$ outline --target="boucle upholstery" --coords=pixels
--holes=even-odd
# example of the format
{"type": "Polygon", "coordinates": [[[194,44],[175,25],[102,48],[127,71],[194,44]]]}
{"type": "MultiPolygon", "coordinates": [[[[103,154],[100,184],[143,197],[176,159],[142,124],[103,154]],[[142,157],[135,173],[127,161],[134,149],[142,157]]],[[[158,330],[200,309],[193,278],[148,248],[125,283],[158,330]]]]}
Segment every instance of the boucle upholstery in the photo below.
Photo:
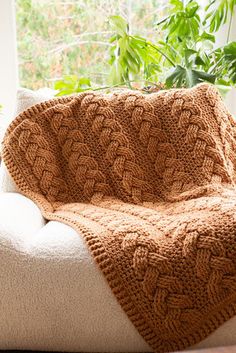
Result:
{"type": "Polygon", "coordinates": [[[190,90],[175,90],[147,96],[132,92],[104,96],[91,93],[41,104],[20,115],[11,125],[5,138],[3,156],[9,170],[20,190],[35,201],[49,220],[59,220],[71,225],[82,234],[115,295],[137,329],[154,350],[162,352],[182,348],[197,342],[208,335],[222,323],[235,314],[235,224],[234,209],[236,200],[234,187],[235,171],[235,123],[224,107],[214,87],[203,84],[190,90]]]}
{"type": "Polygon", "coordinates": [[[22,195],[14,193],[5,193],[0,195],[0,277],[1,281],[0,292],[1,303],[0,308],[0,349],[64,351],[65,352],[144,352],[151,351],[127,317],[114,297],[102,274],[94,262],[81,236],[72,228],[60,222],[45,222],[38,207],[30,200],[22,195]]]}

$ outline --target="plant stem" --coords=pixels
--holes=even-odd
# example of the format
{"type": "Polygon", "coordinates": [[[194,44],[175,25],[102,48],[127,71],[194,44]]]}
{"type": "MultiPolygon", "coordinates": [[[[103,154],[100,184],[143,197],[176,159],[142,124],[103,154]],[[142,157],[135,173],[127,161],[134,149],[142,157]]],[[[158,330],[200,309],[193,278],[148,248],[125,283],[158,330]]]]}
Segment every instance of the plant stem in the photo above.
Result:
{"type": "Polygon", "coordinates": [[[167,21],[170,17],[171,16],[168,16],[166,17],[160,21],[154,24],[157,26],[158,26],[167,21]]]}
{"type": "Polygon", "coordinates": [[[209,73],[213,73],[216,68],[221,62],[224,58],[223,54],[220,59],[221,60],[218,60],[214,66],[212,68],[209,73]]]}
{"type": "Polygon", "coordinates": [[[132,81],[128,79],[127,81],[126,81],[129,88],[129,89],[133,89],[131,83],[132,81]]]}
{"type": "Polygon", "coordinates": [[[106,86],[95,88],[87,89],[90,90],[97,91],[107,89],[109,89],[121,86],[127,85],[133,89],[131,85],[129,84],[132,82],[144,82],[149,83],[153,85],[156,85],[156,83],[148,80],[129,80],[127,81],[126,81],[116,84],[110,86],[106,86]]]}
{"type": "Polygon", "coordinates": [[[150,42],[147,42],[147,44],[158,52],[168,60],[170,64],[174,67],[176,66],[174,62],[161,50],[150,42]]]}

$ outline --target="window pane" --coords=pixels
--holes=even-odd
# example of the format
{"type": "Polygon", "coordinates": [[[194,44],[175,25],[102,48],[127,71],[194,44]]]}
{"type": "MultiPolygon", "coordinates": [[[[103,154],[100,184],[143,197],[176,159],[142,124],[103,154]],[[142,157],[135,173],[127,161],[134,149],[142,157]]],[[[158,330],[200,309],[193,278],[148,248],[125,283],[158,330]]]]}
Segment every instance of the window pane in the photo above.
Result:
{"type": "Polygon", "coordinates": [[[108,22],[108,16],[113,15],[121,15],[130,23],[131,33],[141,35],[151,39],[157,36],[153,24],[164,15],[162,4],[166,1],[158,0],[66,0],[16,0],[17,35],[20,85],[34,89],[45,86],[53,86],[54,81],[66,74],[75,74],[88,77],[95,83],[100,85],[105,83],[105,79],[109,69],[108,65],[110,28],[108,22]]]}

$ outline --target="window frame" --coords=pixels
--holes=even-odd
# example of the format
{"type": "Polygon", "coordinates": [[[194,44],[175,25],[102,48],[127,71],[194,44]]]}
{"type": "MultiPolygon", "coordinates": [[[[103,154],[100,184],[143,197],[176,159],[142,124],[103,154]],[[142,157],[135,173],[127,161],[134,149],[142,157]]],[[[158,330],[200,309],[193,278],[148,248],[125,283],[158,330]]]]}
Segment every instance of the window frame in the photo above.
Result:
{"type": "Polygon", "coordinates": [[[15,100],[16,96],[16,92],[19,82],[18,72],[17,55],[16,27],[15,12],[15,0],[0,0],[0,46],[1,50],[0,61],[0,75],[1,79],[0,92],[0,103],[3,107],[2,113],[3,113],[7,120],[9,120],[14,112],[15,100]]]}

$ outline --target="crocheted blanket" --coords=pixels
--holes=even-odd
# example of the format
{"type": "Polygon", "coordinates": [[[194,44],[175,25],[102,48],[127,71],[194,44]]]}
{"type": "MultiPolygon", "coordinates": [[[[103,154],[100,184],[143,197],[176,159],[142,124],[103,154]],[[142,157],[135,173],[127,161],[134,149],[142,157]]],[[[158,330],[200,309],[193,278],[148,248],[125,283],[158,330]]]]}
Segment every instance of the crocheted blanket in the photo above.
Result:
{"type": "Polygon", "coordinates": [[[7,130],[3,145],[3,158],[9,171],[22,193],[36,202],[48,220],[58,220],[70,225],[81,233],[118,301],[139,332],[155,352],[166,352],[185,348],[203,339],[225,321],[236,314],[236,211],[235,173],[236,167],[236,124],[224,106],[217,90],[209,84],[201,84],[192,89],[175,89],[146,95],[135,91],[123,91],[107,94],[88,92],[65,98],[58,98],[32,107],[17,117],[7,130]]]}

